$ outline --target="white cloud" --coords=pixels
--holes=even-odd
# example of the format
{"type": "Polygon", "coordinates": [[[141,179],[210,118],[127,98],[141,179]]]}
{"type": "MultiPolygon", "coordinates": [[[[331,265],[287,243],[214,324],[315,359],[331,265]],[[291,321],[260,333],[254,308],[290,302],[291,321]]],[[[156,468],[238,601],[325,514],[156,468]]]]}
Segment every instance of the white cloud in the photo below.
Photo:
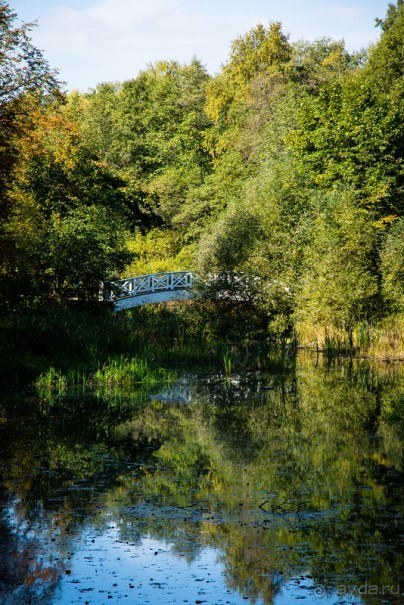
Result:
{"type": "Polygon", "coordinates": [[[335,17],[345,19],[356,19],[361,16],[361,10],[356,6],[339,4],[335,4],[333,8],[332,13],[335,17]]]}
{"type": "Polygon", "coordinates": [[[212,15],[188,9],[183,1],[159,0],[139,1],[123,0],[102,0],[88,9],[78,10],[62,6],[54,7],[50,14],[41,20],[41,25],[35,32],[35,41],[40,48],[46,49],[47,58],[52,57],[52,64],[61,67],[61,77],[74,86],[86,88],[104,80],[119,80],[134,77],[151,62],[162,59],[173,59],[188,63],[195,54],[208,64],[209,70],[214,71],[224,59],[231,39],[244,30],[245,23],[240,15],[230,17],[226,23],[212,15]]]}
{"type": "Polygon", "coordinates": [[[300,38],[312,39],[325,35],[357,41],[355,48],[363,46],[372,39],[368,32],[373,24],[370,20],[368,31],[363,25],[368,20],[361,15],[364,0],[343,1],[309,0],[307,6],[299,0],[159,0],[96,0],[91,3],[87,0],[81,3],[76,0],[59,0],[71,6],[54,5],[41,17],[39,26],[34,33],[34,42],[45,51],[47,57],[52,65],[60,68],[61,78],[66,80],[69,86],[84,89],[95,86],[98,82],[128,79],[135,76],[150,63],[162,59],[172,59],[188,63],[195,54],[214,73],[227,58],[231,41],[259,22],[267,23],[272,20],[282,20],[285,33],[291,32],[291,41],[300,38]]]}
{"type": "Polygon", "coordinates": [[[147,1],[137,0],[103,0],[86,11],[91,16],[98,20],[110,28],[125,29],[141,24],[145,22],[149,22],[161,13],[169,10],[172,5],[177,3],[171,3],[166,0],[151,0],[147,1]]]}

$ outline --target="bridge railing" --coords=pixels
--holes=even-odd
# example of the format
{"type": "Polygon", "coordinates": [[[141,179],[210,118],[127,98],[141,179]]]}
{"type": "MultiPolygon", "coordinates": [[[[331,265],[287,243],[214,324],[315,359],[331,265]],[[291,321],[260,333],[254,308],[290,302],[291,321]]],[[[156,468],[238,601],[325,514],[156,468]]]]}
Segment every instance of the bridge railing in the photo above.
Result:
{"type": "Polygon", "coordinates": [[[165,291],[185,289],[191,289],[194,281],[194,273],[190,271],[177,271],[175,272],[150,274],[121,280],[112,281],[106,284],[105,293],[105,300],[112,301],[123,298],[165,291]]]}
{"type": "MultiPolygon", "coordinates": [[[[100,300],[113,302],[116,310],[132,307],[126,304],[125,299],[138,299],[134,305],[150,303],[154,301],[145,299],[151,294],[168,293],[175,291],[187,291],[194,290],[193,296],[233,302],[248,302],[252,300],[269,285],[263,283],[260,277],[247,274],[226,272],[219,274],[208,274],[202,277],[193,271],[177,271],[172,272],[150,274],[132,277],[120,280],[111,281],[102,285],[100,291],[100,300]]],[[[178,299],[173,293],[173,297],[156,297],[160,302],[169,300],[178,299]]],[[[286,291],[291,292],[282,284],[277,284],[286,291]]],[[[276,281],[272,281],[272,286],[277,285],[276,281]]]]}

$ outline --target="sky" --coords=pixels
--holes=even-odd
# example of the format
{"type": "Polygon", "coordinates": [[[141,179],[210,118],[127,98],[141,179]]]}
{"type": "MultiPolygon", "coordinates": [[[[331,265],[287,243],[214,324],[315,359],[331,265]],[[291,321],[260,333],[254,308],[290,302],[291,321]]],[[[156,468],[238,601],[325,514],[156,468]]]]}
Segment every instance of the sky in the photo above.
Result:
{"type": "Polygon", "coordinates": [[[78,89],[85,91],[104,81],[114,82],[132,79],[151,63],[160,60],[174,60],[187,64],[196,56],[212,75],[227,61],[231,42],[259,23],[267,25],[272,21],[281,21],[284,33],[289,34],[292,42],[300,39],[311,40],[326,36],[337,40],[344,39],[349,51],[358,50],[377,40],[381,30],[375,27],[375,18],[385,16],[389,0],[8,0],[10,6],[24,22],[37,20],[37,26],[32,32],[31,37],[35,46],[42,50],[51,67],[59,69],[59,78],[66,83],[66,90],[78,89]]]}

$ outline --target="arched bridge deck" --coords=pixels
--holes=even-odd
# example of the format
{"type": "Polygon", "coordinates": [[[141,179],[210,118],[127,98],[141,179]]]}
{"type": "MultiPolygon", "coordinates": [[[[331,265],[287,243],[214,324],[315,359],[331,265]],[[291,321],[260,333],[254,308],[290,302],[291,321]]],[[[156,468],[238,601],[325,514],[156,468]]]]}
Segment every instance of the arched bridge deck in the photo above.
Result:
{"type": "Polygon", "coordinates": [[[124,310],[148,304],[158,303],[176,300],[186,300],[190,298],[195,275],[192,271],[177,271],[173,272],[150,274],[109,282],[104,289],[103,299],[107,301],[112,302],[116,311],[124,310]]]}

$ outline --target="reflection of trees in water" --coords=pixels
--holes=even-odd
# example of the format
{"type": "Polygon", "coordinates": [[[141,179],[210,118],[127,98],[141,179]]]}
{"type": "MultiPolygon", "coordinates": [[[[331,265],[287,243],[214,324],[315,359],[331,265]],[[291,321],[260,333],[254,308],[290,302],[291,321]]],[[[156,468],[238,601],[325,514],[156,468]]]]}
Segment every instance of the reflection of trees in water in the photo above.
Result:
{"type": "MultiPolygon", "coordinates": [[[[367,577],[376,585],[397,582],[400,561],[396,530],[398,492],[401,476],[401,448],[396,423],[396,408],[401,388],[400,375],[377,372],[370,366],[359,364],[316,369],[306,364],[299,365],[295,384],[288,375],[280,388],[271,388],[271,384],[252,386],[245,401],[240,393],[242,382],[225,383],[220,389],[217,382],[215,396],[210,395],[214,382],[198,384],[191,408],[148,408],[146,416],[139,416],[120,429],[154,436],[159,430],[163,444],[153,457],[157,464],[152,473],[142,479],[143,496],[152,494],[162,505],[183,506],[195,501],[208,512],[201,523],[202,544],[220,547],[231,587],[268,601],[281,576],[285,580],[300,571],[304,561],[313,579],[327,586],[363,584],[367,577]],[[267,525],[256,517],[260,504],[267,501],[267,525]],[[225,519],[230,510],[232,519],[225,519]]],[[[151,518],[148,531],[157,536],[173,535],[181,522],[165,515],[167,527],[151,518]]],[[[362,598],[372,600],[372,594],[362,598]]]]}
{"type": "Polygon", "coordinates": [[[1,537],[0,552],[0,590],[1,602],[10,605],[18,605],[32,602],[40,598],[42,603],[47,603],[51,601],[56,586],[66,567],[69,551],[67,544],[63,539],[63,532],[58,531],[56,518],[43,511],[36,511],[32,518],[30,511],[26,510],[17,499],[11,500],[2,488],[2,500],[1,505],[5,507],[0,519],[0,533],[1,537]]]}
{"type": "MultiPolygon", "coordinates": [[[[2,578],[13,577],[13,567],[17,561],[24,598],[31,594],[33,568],[40,584],[52,593],[63,572],[74,542],[88,520],[102,527],[111,513],[118,526],[122,540],[138,545],[145,534],[171,543],[173,552],[184,553],[191,562],[206,545],[219,548],[229,587],[254,600],[260,598],[269,604],[285,580],[308,569],[314,582],[332,587],[344,583],[350,586],[367,582],[393,586],[399,576],[400,558],[398,544],[399,484],[401,477],[401,442],[397,431],[398,403],[402,388],[398,374],[379,371],[366,364],[343,364],[319,369],[305,361],[299,363],[295,373],[251,379],[236,377],[228,381],[214,375],[204,380],[190,379],[191,404],[119,397],[67,397],[47,404],[42,416],[33,400],[30,414],[22,414],[15,424],[3,424],[1,439],[4,461],[5,486],[15,497],[14,514],[18,514],[18,527],[36,527],[34,543],[30,532],[14,534],[5,509],[2,519],[2,578]],[[54,559],[45,561],[48,552],[54,553],[54,559]],[[17,559],[7,555],[18,550],[17,559]]],[[[361,597],[371,602],[372,596],[361,597]]]]}
{"type": "Polygon", "coordinates": [[[150,452],[149,444],[134,446],[132,439],[116,440],[113,436],[114,426],[133,413],[133,406],[126,403],[111,407],[106,400],[72,395],[55,401],[39,402],[34,398],[5,405],[6,421],[0,428],[2,486],[1,490],[0,515],[1,544],[0,551],[0,594],[7,604],[16,605],[41,596],[41,603],[51,599],[58,584],[68,569],[75,542],[80,538],[83,526],[89,519],[102,527],[107,523],[99,514],[105,493],[116,483],[116,473],[128,468],[137,451],[150,452]]]}

